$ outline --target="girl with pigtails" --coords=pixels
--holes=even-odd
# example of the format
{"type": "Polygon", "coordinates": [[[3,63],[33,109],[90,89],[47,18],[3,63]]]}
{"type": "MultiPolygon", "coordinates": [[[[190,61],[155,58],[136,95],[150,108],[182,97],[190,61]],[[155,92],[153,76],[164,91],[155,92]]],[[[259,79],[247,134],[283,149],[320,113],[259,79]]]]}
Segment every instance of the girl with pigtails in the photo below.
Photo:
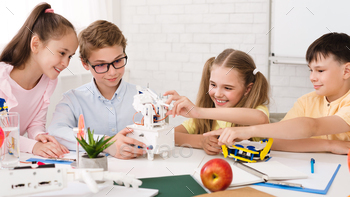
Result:
{"type": "MultiPolygon", "coordinates": [[[[269,113],[266,106],[269,102],[268,91],[269,93],[269,86],[267,81],[263,74],[257,70],[256,66],[252,58],[244,52],[232,49],[226,49],[216,57],[209,58],[204,66],[200,86],[197,97],[196,106],[186,96],[180,96],[175,90],[168,91],[163,95],[171,95],[167,101],[168,104],[175,100],[173,109],[167,113],[174,116],[179,115],[190,118],[175,128],[175,142],[177,145],[188,144],[195,148],[203,148],[207,154],[213,155],[221,152],[221,146],[218,145],[218,136],[203,136],[204,133],[222,128],[231,127],[253,125],[269,123],[269,113]]],[[[259,141],[259,138],[251,138],[255,141],[259,141]]]]}
{"type": "Polygon", "coordinates": [[[67,148],[58,143],[56,139],[45,132],[46,117],[47,111],[50,101],[50,97],[54,91],[57,83],[57,76],[68,66],[70,59],[75,53],[78,46],[78,41],[74,27],[70,22],[59,14],[55,14],[50,5],[45,2],[36,6],[18,32],[7,45],[0,55],[0,97],[6,100],[9,112],[18,112],[20,116],[20,152],[26,152],[45,157],[63,157],[64,154],[69,152],[67,148]],[[28,133],[28,138],[22,135],[28,133]]]}

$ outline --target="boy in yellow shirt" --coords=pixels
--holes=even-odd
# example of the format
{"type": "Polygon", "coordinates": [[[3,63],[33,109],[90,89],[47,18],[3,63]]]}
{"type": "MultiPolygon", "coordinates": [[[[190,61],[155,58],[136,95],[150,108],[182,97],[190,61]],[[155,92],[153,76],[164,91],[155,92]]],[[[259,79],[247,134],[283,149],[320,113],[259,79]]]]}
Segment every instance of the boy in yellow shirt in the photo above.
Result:
{"type": "Polygon", "coordinates": [[[330,33],[324,35],[312,43],[307,50],[306,59],[309,64],[310,72],[310,79],[314,87],[315,91],[307,94],[299,98],[292,108],[281,122],[247,127],[234,127],[213,131],[203,135],[220,135],[219,144],[233,144],[235,139],[248,139],[252,137],[275,137],[272,149],[277,150],[297,152],[331,152],[337,154],[347,154],[350,147],[350,45],[350,38],[347,34],[341,33],[330,33]],[[312,136],[318,137],[308,138],[312,136]]]}

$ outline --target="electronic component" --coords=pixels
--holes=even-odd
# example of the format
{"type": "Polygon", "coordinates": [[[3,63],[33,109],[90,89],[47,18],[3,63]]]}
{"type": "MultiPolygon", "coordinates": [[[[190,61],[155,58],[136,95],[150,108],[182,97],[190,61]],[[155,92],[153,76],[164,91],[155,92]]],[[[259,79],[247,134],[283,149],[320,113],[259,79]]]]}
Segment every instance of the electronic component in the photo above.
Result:
{"type": "Polygon", "coordinates": [[[269,158],[269,154],[273,141],[272,137],[268,139],[265,139],[261,141],[257,142],[245,140],[240,142],[236,142],[234,145],[230,146],[222,145],[223,154],[225,158],[228,157],[232,158],[236,161],[238,160],[252,163],[269,158]]]}
{"type": "Polygon", "coordinates": [[[168,157],[175,146],[174,137],[174,127],[169,125],[166,113],[172,106],[165,103],[166,99],[162,97],[158,97],[153,91],[148,88],[143,91],[141,87],[137,86],[138,94],[134,96],[134,100],[133,105],[137,113],[141,113],[143,117],[140,123],[133,122],[134,124],[126,127],[133,129],[132,133],[127,134],[127,136],[135,139],[146,144],[147,148],[148,160],[154,160],[154,154],[160,154],[164,158],[168,157]]]}

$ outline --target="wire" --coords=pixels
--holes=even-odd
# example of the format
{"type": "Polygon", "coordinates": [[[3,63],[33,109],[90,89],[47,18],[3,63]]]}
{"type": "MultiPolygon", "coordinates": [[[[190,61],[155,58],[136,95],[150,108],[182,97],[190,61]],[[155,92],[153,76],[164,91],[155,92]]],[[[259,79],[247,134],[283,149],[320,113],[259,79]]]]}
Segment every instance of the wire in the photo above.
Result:
{"type": "MultiPolygon", "coordinates": [[[[158,122],[164,120],[169,116],[167,114],[163,119],[157,120],[154,119],[154,121],[158,122]]],[[[159,117],[160,117],[159,113],[158,115],[155,109],[155,107],[152,103],[151,105],[152,105],[156,115],[154,116],[159,117]]]]}
{"type": "Polygon", "coordinates": [[[154,116],[159,117],[160,116],[157,112],[154,105],[151,103],[151,105],[152,105],[156,115],[154,116]]]}
{"type": "Polygon", "coordinates": [[[145,125],[142,123],[142,121],[144,118],[145,117],[142,118],[141,123],[141,124],[140,123],[136,123],[134,120],[134,118],[136,114],[142,112],[140,111],[138,112],[136,112],[133,116],[133,120],[134,124],[138,125],[143,125],[141,126],[145,125]]]}
{"type": "MultiPolygon", "coordinates": [[[[134,124],[139,125],[140,125],[144,126],[143,119],[144,121],[144,117],[142,117],[141,122],[142,123],[136,123],[134,120],[136,114],[142,112],[140,111],[138,112],[136,112],[133,116],[133,120],[134,124]]],[[[160,117],[159,113],[158,115],[154,105],[151,103],[151,104],[156,115],[154,116],[159,117],[160,117]]],[[[155,122],[157,122],[165,120],[168,116],[167,114],[163,119],[157,120],[154,119],[155,122]]]]}
{"type": "Polygon", "coordinates": [[[162,119],[158,120],[153,120],[157,122],[164,120],[169,116],[167,115],[162,119]]]}

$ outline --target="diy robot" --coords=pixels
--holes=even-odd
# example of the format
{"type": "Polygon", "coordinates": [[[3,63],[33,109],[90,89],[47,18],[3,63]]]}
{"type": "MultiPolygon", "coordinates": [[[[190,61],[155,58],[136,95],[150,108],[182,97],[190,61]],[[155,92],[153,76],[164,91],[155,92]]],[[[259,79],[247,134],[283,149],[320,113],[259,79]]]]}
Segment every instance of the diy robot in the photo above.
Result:
{"type": "Polygon", "coordinates": [[[268,139],[265,139],[259,142],[250,141],[246,140],[240,142],[236,142],[234,145],[230,146],[222,145],[223,154],[225,158],[228,157],[232,158],[236,161],[238,160],[251,163],[255,163],[255,162],[264,160],[270,157],[270,151],[273,141],[272,137],[268,139]]]}
{"type": "MultiPolygon", "coordinates": [[[[127,187],[131,186],[134,188],[138,188],[143,182],[130,175],[125,175],[125,173],[119,172],[112,172],[106,171],[102,168],[95,168],[91,169],[87,168],[79,168],[75,169],[69,168],[34,168],[31,169],[21,169],[7,170],[9,169],[0,170],[0,197],[4,196],[25,195],[51,191],[60,190],[67,186],[68,182],[73,181],[81,181],[85,183],[93,193],[97,193],[99,190],[96,181],[108,181],[112,180],[120,185],[124,185],[127,187]]],[[[85,136],[85,125],[83,115],[80,115],[79,119],[78,128],[72,128],[76,136],[82,138],[85,136]]],[[[1,139],[4,134],[0,126],[0,148],[2,143],[1,139]]],[[[79,151],[77,151],[77,162],[79,162],[79,151]]],[[[79,150],[79,145],[77,142],[77,150],[79,150]]],[[[75,168],[80,164],[74,164],[75,168]]]]}
{"type": "Polygon", "coordinates": [[[131,186],[134,188],[138,188],[143,182],[130,175],[125,175],[125,173],[104,171],[102,168],[98,169],[80,169],[58,168],[38,168],[36,169],[5,170],[0,170],[0,197],[4,196],[25,195],[38,193],[43,192],[47,192],[56,190],[60,190],[66,187],[69,181],[82,181],[87,184],[89,188],[93,193],[97,193],[99,189],[97,185],[96,180],[104,181],[108,181],[113,180],[119,184],[123,184],[127,187],[131,186]]]}
{"type": "Polygon", "coordinates": [[[133,108],[138,112],[134,114],[134,118],[137,113],[141,113],[143,117],[140,123],[134,122],[134,124],[126,127],[133,129],[133,132],[128,134],[127,136],[135,139],[146,144],[147,148],[148,159],[153,160],[155,154],[159,154],[164,158],[168,157],[175,146],[174,139],[174,127],[171,127],[168,123],[168,119],[166,115],[167,111],[172,107],[165,103],[166,99],[162,97],[158,97],[155,93],[148,88],[143,90],[141,87],[137,86],[138,94],[134,96],[133,108]]]}

